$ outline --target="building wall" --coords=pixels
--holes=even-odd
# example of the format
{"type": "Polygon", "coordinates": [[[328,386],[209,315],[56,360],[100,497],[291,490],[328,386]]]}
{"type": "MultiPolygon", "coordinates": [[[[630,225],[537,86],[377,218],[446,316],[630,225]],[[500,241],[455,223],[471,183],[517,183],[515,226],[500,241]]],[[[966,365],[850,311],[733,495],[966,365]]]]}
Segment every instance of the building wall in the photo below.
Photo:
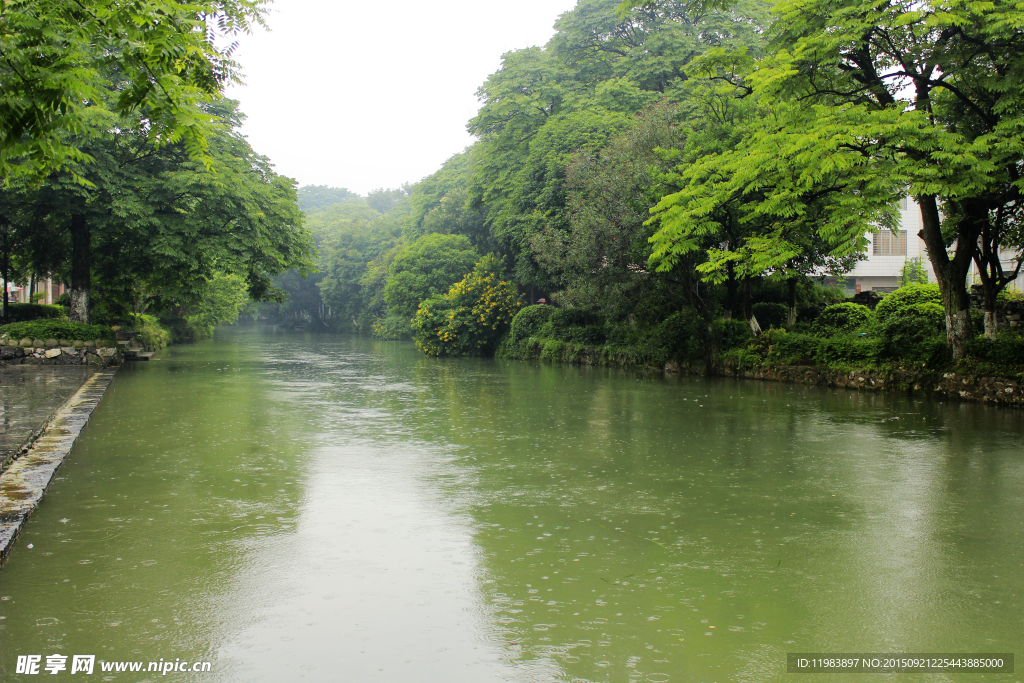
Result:
{"type": "MultiPolygon", "coordinates": [[[[922,228],[921,216],[919,205],[911,198],[905,198],[900,202],[901,225],[900,230],[906,232],[906,253],[898,255],[876,255],[874,246],[877,240],[883,247],[884,241],[892,239],[892,234],[868,233],[869,243],[867,248],[866,259],[859,262],[854,269],[846,275],[843,284],[850,294],[862,291],[891,291],[898,287],[906,259],[921,258],[928,272],[929,281],[935,282],[936,278],[923,240],[917,235],[922,228]]],[[[1009,288],[1024,292],[1024,271],[1009,288]]],[[[1011,270],[1013,265],[1012,253],[1007,252],[1003,265],[1006,270],[1011,270]]],[[[972,271],[968,278],[968,285],[980,282],[977,275],[976,268],[972,267],[972,271]]],[[[825,282],[839,284],[836,279],[829,277],[825,282]]]]}

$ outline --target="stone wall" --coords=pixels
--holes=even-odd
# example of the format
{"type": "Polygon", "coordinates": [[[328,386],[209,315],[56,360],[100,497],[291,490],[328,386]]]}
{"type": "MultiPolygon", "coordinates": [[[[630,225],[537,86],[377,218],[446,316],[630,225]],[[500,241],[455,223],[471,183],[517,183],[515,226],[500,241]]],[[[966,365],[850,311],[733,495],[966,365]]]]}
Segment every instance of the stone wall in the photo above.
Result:
{"type": "Polygon", "coordinates": [[[740,371],[736,369],[724,369],[717,374],[744,378],[818,385],[861,390],[898,392],[947,399],[955,399],[1024,407],[1024,382],[1016,379],[996,377],[977,377],[955,373],[942,373],[930,371],[857,371],[849,372],[799,366],[779,366],[751,371],[740,371]]]}
{"type": "Polygon", "coordinates": [[[0,340],[0,365],[36,364],[41,365],[94,365],[98,367],[111,367],[121,365],[122,355],[118,346],[110,346],[103,340],[88,341],[50,340],[23,340],[0,340]]]}

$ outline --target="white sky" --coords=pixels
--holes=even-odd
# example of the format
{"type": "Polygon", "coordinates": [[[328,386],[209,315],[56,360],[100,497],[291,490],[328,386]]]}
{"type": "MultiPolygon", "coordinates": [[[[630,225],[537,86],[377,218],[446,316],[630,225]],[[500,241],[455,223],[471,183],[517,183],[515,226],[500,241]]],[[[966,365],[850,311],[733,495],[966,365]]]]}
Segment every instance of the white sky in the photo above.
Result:
{"type": "Polygon", "coordinates": [[[553,35],[553,24],[559,15],[575,6],[575,0],[451,0],[442,3],[419,0],[399,0],[378,4],[345,0],[276,0],[267,19],[271,30],[240,37],[236,58],[244,68],[246,86],[229,88],[227,95],[238,100],[248,118],[243,130],[255,150],[271,159],[279,173],[297,179],[301,185],[331,185],[365,194],[372,189],[419,181],[473,141],[464,126],[480,107],[474,92],[498,68],[503,52],[543,44],[553,35]]]}

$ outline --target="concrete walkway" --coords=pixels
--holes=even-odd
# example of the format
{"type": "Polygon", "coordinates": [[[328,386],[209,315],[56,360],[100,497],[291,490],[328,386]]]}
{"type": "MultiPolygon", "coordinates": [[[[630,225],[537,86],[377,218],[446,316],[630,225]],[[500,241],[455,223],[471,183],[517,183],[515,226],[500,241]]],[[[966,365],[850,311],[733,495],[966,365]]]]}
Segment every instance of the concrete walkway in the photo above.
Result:
{"type": "Polygon", "coordinates": [[[0,370],[0,396],[4,411],[0,425],[0,444],[6,457],[17,456],[0,476],[0,565],[5,561],[21,529],[42,497],[113,378],[116,368],[98,370],[81,366],[15,366],[0,370]]]}
{"type": "Polygon", "coordinates": [[[17,455],[26,449],[36,438],[50,419],[67,399],[71,397],[97,369],[91,366],[62,366],[19,365],[0,368],[0,471],[6,469],[17,455]]]}

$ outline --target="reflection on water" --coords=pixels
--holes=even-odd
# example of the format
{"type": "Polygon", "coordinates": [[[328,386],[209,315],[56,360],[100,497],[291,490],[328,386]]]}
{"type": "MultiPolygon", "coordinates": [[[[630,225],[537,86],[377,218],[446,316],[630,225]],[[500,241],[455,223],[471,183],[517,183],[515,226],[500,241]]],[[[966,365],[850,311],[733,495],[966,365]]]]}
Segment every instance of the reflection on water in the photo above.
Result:
{"type": "MultiPolygon", "coordinates": [[[[128,366],[120,373],[0,577],[0,679],[9,680],[18,654],[95,654],[101,660],[212,660],[214,672],[181,681],[763,681],[784,678],[786,652],[1012,652],[1024,633],[1020,596],[1024,581],[1024,454],[1020,411],[765,383],[687,378],[669,381],[616,371],[483,360],[426,360],[409,345],[348,338],[231,333],[208,343],[169,349],[153,363],[128,366]]],[[[110,680],[158,680],[129,674],[107,674],[110,680]]]]}

